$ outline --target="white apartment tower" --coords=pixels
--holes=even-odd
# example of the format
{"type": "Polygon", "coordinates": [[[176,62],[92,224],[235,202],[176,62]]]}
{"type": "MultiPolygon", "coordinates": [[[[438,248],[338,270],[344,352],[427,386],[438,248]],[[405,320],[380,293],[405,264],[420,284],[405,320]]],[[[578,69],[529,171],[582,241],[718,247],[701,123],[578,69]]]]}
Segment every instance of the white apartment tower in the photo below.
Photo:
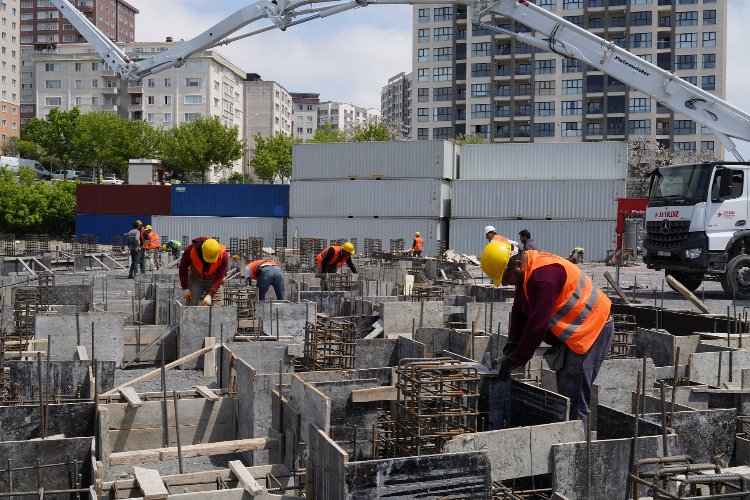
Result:
{"type": "Polygon", "coordinates": [[[320,103],[318,113],[318,127],[330,122],[333,129],[337,129],[344,130],[350,127],[368,124],[372,122],[380,122],[380,111],[374,108],[365,108],[346,103],[342,103],[330,101],[320,103]]]}
{"type": "MultiPolygon", "coordinates": [[[[476,134],[497,142],[539,142],[623,140],[638,136],[653,138],[668,147],[685,151],[708,150],[723,158],[723,148],[717,138],[694,122],[586,64],[537,49],[471,23],[466,6],[414,6],[413,63],[415,100],[412,110],[412,136],[416,139],[444,139],[467,134],[476,134]]],[[[726,95],[727,0],[536,0],[536,4],[641,57],[722,98],[726,95]]],[[[494,14],[490,22],[513,31],[529,31],[523,24],[494,14]]]]}
{"type": "Polygon", "coordinates": [[[294,135],[304,141],[308,141],[312,139],[314,134],[317,129],[318,115],[318,110],[320,102],[319,94],[315,93],[295,93],[291,93],[294,108],[293,117],[293,127],[294,135]]]}
{"type": "Polygon", "coordinates": [[[20,27],[19,0],[0,0],[0,145],[12,137],[18,137],[20,129],[20,68],[21,64],[19,39],[20,33],[20,27]]]}
{"type": "Polygon", "coordinates": [[[412,98],[411,93],[413,72],[408,74],[402,72],[388,79],[388,84],[381,89],[381,109],[382,121],[397,130],[405,137],[411,137],[411,116],[412,98]]]}

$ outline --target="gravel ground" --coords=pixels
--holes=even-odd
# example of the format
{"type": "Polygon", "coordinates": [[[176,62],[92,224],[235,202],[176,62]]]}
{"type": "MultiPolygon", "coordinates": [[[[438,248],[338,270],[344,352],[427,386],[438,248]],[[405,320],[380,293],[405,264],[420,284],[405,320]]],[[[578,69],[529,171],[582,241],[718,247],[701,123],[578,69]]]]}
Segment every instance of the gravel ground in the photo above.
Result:
{"type": "MultiPolygon", "coordinates": [[[[232,460],[241,460],[241,454],[227,454],[208,457],[189,457],[183,459],[183,473],[188,473],[224,469],[228,468],[228,462],[232,460]]],[[[161,476],[179,474],[179,461],[177,459],[161,462],[157,462],[145,464],[144,467],[157,470],[161,476]]],[[[134,478],[133,470],[135,465],[115,465],[110,467],[109,473],[105,479],[107,481],[122,479],[134,478]]],[[[171,494],[184,493],[181,491],[170,491],[171,494]]]]}
{"type": "MultiPolygon", "coordinates": [[[[197,385],[205,385],[210,388],[219,388],[215,377],[205,377],[202,370],[183,370],[176,368],[166,371],[167,391],[189,389],[197,385]]],[[[160,367],[160,365],[144,364],[132,365],[126,369],[117,369],[115,372],[115,387],[126,382],[160,367]]],[[[135,388],[137,392],[157,392],[161,391],[161,375],[136,385],[135,388]]]]}

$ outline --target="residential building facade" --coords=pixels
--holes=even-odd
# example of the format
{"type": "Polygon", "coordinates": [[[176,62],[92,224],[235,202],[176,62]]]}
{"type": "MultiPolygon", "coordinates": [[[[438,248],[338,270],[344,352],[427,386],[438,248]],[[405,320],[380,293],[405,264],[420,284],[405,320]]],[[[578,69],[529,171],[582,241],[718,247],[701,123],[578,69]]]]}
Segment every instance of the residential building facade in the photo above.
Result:
{"type": "Polygon", "coordinates": [[[318,118],[318,110],[320,102],[319,94],[315,93],[295,93],[291,93],[294,110],[293,115],[293,131],[295,136],[305,141],[311,140],[317,128],[318,118]]]}
{"type": "Polygon", "coordinates": [[[20,32],[19,17],[19,0],[0,0],[0,145],[12,137],[18,137],[20,129],[20,75],[21,53],[19,41],[20,32]]]}
{"type": "Polygon", "coordinates": [[[411,112],[412,100],[411,95],[412,79],[413,73],[406,74],[402,72],[388,79],[388,84],[381,89],[381,109],[382,121],[401,133],[405,137],[411,137],[411,112]]]}
{"type": "Polygon", "coordinates": [[[327,123],[334,129],[344,130],[350,127],[364,125],[374,122],[379,122],[381,115],[379,109],[359,107],[351,104],[329,101],[320,103],[318,113],[318,125],[319,127],[327,123]]]}
{"type": "MultiPolygon", "coordinates": [[[[724,152],[719,140],[703,127],[587,64],[530,47],[505,34],[499,34],[472,23],[464,6],[414,6],[413,63],[415,100],[412,110],[413,138],[422,140],[450,138],[467,134],[475,134],[497,142],[538,142],[624,140],[644,136],[681,151],[707,150],[722,158],[724,152]]],[[[537,0],[536,4],[641,57],[722,98],[726,95],[727,0],[537,0]]],[[[491,22],[510,31],[528,32],[528,28],[508,18],[493,15],[491,22]]]]}
{"type": "Polygon", "coordinates": [[[293,106],[291,94],[279,83],[272,81],[264,81],[257,73],[247,73],[243,83],[243,89],[245,108],[244,138],[247,142],[248,152],[243,162],[243,172],[247,175],[254,177],[254,170],[248,163],[254,156],[255,142],[254,135],[259,134],[263,137],[268,137],[283,133],[287,135],[292,135],[292,125],[293,121],[292,114],[293,106]]]}
{"type": "MultiPolygon", "coordinates": [[[[21,43],[46,45],[61,43],[83,43],[87,41],[49,0],[20,0],[21,24],[21,43]]],[[[76,7],[111,40],[120,43],[134,42],[135,38],[135,16],[139,11],[127,2],[123,0],[70,0],[76,7]]]]}

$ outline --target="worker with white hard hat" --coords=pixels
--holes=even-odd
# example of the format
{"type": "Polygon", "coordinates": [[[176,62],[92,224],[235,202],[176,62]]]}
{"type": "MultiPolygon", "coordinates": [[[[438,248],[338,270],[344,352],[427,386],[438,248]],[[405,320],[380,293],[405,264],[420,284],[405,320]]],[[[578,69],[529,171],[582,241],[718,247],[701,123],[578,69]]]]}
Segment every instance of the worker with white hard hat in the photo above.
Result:
{"type": "Polygon", "coordinates": [[[511,240],[497,233],[496,227],[489,225],[484,227],[484,232],[485,236],[488,242],[508,242],[514,245],[519,245],[516,241],[511,240]]]}

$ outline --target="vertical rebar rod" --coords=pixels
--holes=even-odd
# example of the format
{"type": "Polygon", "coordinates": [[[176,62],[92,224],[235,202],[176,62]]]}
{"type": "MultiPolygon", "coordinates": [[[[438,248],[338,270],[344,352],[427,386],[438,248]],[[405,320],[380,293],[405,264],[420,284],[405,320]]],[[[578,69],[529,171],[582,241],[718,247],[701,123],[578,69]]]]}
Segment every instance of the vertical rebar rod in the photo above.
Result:
{"type": "Polygon", "coordinates": [[[278,341],[280,336],[279,321],[279,310],[277,307],[276,312],[276,340],[278,341]]]}
{"type": "Polygon", "coordinates": [[[163,401],[163,430],[164,428],[163,437],[164,447],[169,447],[169,437],[168,406],[166,376],[165,361],[164,340],[163,337],[160,341],[161,353],[161,386],[163,401]]]}
{"type": "Polygon", "coordinates": [[[680,349],[678,346],[675,351],[674,358],[673,378],[672,385],[671,406],[669,422],[670,429],[673,425],[673,421],[675,409],[676,395],[677,382],[678,374],[678,367],[680,356],[680,349]]]}
{"type": "MultiPolygon", "coordinates": [[[[636,446],[639,432],[640,408],[640,400],[641,374],[640,371],[637,376],[635,411],[634,435],[631,444],[630,453],[629,473],[635,473],[635,462],[636,446]]],[[[639,490],[638,483],[634,482],[629,474],[627,478],[626,495],[626,500],[628,496],[628,491],[632,488],[633,499],[637,500],[639,495],[639,490]]]]}
{"type": "Polygon", "coordinates": [[[663,457],[668,457],[667,437],[667,433],[665,401],[665,391],[664,382],[663,378],[660,382],[660,396],[661,416],[662,438],[662,449],[663,457]]]}
{"type": "Polygon", "coordinates": [[[181,442],[179,421],[178,402],[177,391],[174,389],[173,393],[175,425],[176,437],[178,456],[179,468],[180,474],[184,474],[184,468],[182,452],[182,446],[181,442]]]}
{"type": "Polygon", "coordinates": [[[48,335],[47,342],[47,354],[46,367],[47,371],[46,375],[45,402],[45,406],[44,411],[45,415],[43,433],[42,437],[45,438],[48,436],[48,425],[49,415],[48,411],[50,402],[51,376],[51,339],[48,335]]]}
{"type": "Polygon", "coordinates": [[[591,500],[591,440],[590,419],[587,418],[586,421],[586,494],[585,496],[586,500],[591,500]]]}
{"type": "Polygon", "coordinates": [[[43,386],[42,363],[42,354],[39,350],[37,353],[37,370],[38,388],[39,404],[40,424],[40,428],[39,432],[40,438],[43,438],[43,430],[45,427],[44,404],[43,395],[43,386]]]}
{"type": "Polygon", "coordinates": [[[77,345],[79,346],[81,345],[80,324],[80,318],[79,316],[80,306],[77,302],[76,305],[76,316],[75,314],[76,321],[76,325],[77,345]]]}

